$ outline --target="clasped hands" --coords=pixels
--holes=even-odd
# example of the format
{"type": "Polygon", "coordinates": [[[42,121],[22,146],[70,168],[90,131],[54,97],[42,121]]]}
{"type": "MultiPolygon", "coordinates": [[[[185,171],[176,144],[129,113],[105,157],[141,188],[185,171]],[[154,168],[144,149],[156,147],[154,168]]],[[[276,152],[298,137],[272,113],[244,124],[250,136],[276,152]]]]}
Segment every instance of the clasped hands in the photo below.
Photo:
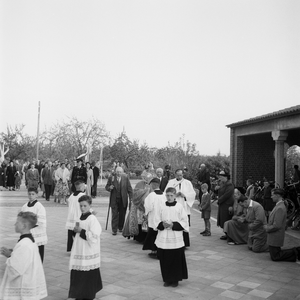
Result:
{"type": "Polygon", "coordinates": [[[171,221],[163,221],[163,225],[165,229],[167,229],[171,230],[173,226],[173,222],[171,221]]]}
{"type": "Polygon", "coordinates": [[[12,250],[5,247],[1,247],[1,251],[0,249],[2,255],[3,255],[8,258],[11,256],[12,250]]]}

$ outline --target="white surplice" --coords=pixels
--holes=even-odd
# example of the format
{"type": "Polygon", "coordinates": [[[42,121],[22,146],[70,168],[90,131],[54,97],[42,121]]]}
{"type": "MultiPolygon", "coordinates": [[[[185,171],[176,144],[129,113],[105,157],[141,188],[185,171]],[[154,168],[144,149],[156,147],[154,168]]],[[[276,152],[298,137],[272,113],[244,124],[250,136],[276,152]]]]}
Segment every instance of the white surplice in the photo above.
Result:
{"type": "Polygon", "coordinates": [[[15,246],[10,258],[7,259],[5,272],[0,289],[0,299],[9,300],[38,300],[47,297],[47,291],[45,277],[43,267],[37,245],[29,238],[25,237],[20,240],[15,246]]]}
{"type": "Polygon", "coordinates": [[[176,201],[182,205],[186,211],[189,216],[190,214],[190,209],[193,205],[195,200],[196,193],[191,182],[187,179],[183,179],[179,181],[176,180],[178,179],[171,179],[168,183],[165,189],[166,192],[167,188],[171,187],[175,188],[177,193],[180,192],[184,194],[186,199],[182,197],[176,197],[176,201]]]}
{"type": "Polygon", "coordinates": [[[34,205],[34,206],[30,207],[29,208],[28,203],[24,204],[21,209],[22,212],[31,212],[37,215],[38,220],[37,221],[37,225],[39,225],[35,227],[30,230],[32,235],[34,238],[35,242],[38,246],[45,245],[47,244],[48,240],[46,230],[46,211],[44,207],[41,203],[37,201],[34,205]]]}
{"type": "MultiPolygon", "coordinates": [[[[183,227],[184,231],[188,232],[189,228],[188,219],[186,211],[181,204],[177,202],[175,206],[168,206],[165,204],[162,208],[160,212],[160,217],[156,226],[156,230],[160,222],[167,221],[168,223],[173,222],[177,222],[183,227]]],[[[183,231],[177,231],[170,229],[165,229],[163,230],[158,230],[158,232],[155,243],[158,248],[165,249],[174,249],[181,248],[185,246],[183,238],[183,231]]]]}
{"type": "Polygon", "coordinates": [[[83,220],[78,219],[77,222],[79,222],[79,226],[86,231],[86,240],[81,237],[79,233],[76,234],[72,248],[71,253],[69,267],[70,270],[87,271],[95,269],[100,268],[100,237],[102,230],[100,223],[94,215],[90,214],[87,219],[83,220]]]}
{"type": "Polygon", "coordinates": [[[76,197],[73,192],[73,194],[71,194],[67,201],[68,201],[68,212],[66,224],[65,228],[69,230],[73,230],[76,224],[76,222],[78,222],[81,215],[80,205],[79,204],[78,200],[81,196],[85,195],[85,192],[79,192],[78,195],[75,191],[76,197]]]}
{"type": "Polygon", "coordinates": [[[144,205],[145,209],[145,215],[147,215],[148,219],[148,226],[156,230],[156,227],[159,222],[160,214],[161,207],[165,205],[166,199],[165,195],[163,194],[156,194],[155,192],[151,192],[145,199],[144,205]]]}

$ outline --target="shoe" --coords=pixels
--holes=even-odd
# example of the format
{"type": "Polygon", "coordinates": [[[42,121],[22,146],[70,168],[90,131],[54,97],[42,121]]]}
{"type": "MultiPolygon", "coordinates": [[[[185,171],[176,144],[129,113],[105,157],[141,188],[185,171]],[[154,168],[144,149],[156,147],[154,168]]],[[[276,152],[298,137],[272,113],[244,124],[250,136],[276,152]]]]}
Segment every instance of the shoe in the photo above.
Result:
{"type": "Polygon", "coordinates": [[[44,199],[47,201],[49,201],[49,199],[44,199]]]}
{"type": "Polygon", "coordinates": [[[178,282],[174,282],[170,285],[173,287],[177,287],[178,286],[178,282]]]}
{"type": "Polygon", "coordinates": [[[205,230],[201,232],[199,233],[202,234],[206,233],[206,230],[205,230]]]}
{"type": "Polygon", "coordinates": [[[163,286],[166,287],[170,286],[172,284],[168,282],[165,282],[163,286]]]}
{"type": "Polygon", "coordinates": [[[122,229],[117,230],[121,233],[122,231],[122,229]]]}
{"type": "Polygon", "coordinates": [[[204,236],[211,236],[211,232],[207,232],[202,235],[204,236]]]}
{"type": "Polygon", "coordinates": [[[117,232],[113,232],[112,235],[115,235],[113,236],[117,235],[117,232]]]}
{"type": "Polygon", "coordinates": [[[221,236],[220,239],[223,240],[227,240],[227,236],[225,235],[223,236],[221,236]]]}
{"type": "Polygon", "coordinates": [[[235,242],[229,241],[231,242],[226,243],[229,245],[236,245],[235,242]]]}

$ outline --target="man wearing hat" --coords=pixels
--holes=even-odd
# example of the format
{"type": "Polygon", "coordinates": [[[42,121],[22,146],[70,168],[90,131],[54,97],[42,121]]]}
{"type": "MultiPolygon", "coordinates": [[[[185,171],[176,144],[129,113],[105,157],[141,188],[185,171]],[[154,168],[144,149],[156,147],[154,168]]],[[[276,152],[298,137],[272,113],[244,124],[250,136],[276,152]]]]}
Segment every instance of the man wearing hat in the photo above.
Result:
{"type": "MultiPolygon", "coordinates": [[[[223,171],[222,170],[219,174],[219,179],[221,183],[221,185],[218,190],[218,211],[217,226],[224,228],[224,223],[232,218],[232,209],[234,202],[233,193],[234,195],[234,187],[230,180],[230,176],[227,172],[223,171]]],[[[226,241],[228,236],[224,235],[219,238],[226,241]]]]}
{"type": "Polygon", "coordinates": [[[87,179],[87,173],[86,168],[81,164],[83,164],[83,160],[80,158],[76,160],[77,166],[74,167],[72,173],[71,179],[72,187],[72,192],[76,192],[75,185],[74,185],[76,181],[80,180],[84,182],[86,185],[87,179]]]}
{"type": "Polygon", "coordinates": [[[165,195],[163,193],[160,188],[161,181],[157,178],[153,178],[150,182],[150,186],[151,192],[146,198],[144,203],[145,211],[145,216],[147,216],[148,222],[148,230],[146,238],[143,246],[143,250],[151,250],[151,253],[148,255],[153,258],[157,258],[157,248],[155,244],[155,240],[157,235],[157,229],[155,224],[158,224],[160,219],[159,216],[160,210],[162,206],[166,201],[165,195]]]}
{"type": "Polygon", "coordinates": [[[244,222],[248,224],[248,231],[249,229],[248,238],[248,248],[254,252],[264,252],[268,250],[267,239],[267,234],[264,225],[266,225],[266,219],[264,209],[261,204],[245,197],[240,197],[238,202],[243,208],[247,209],[247,213],[244,222]]]}

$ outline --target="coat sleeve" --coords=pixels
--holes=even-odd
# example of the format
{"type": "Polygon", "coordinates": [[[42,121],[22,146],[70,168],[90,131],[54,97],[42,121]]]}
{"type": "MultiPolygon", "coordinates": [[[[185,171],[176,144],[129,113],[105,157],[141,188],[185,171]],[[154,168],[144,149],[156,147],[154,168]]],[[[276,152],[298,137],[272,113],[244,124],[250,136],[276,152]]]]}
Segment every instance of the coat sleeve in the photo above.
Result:
{"type": "Polygon", "coordinates": [[[234,192],[234,189],[233,185],[229,184],[231,185],[226,186],[226,188],[224,194],[220,196],[218,200],[218,204],[222,204],[224,203],[232,197],[234,192]]]}
{"type": "Polygon", "coordinates": [[[254,231],[255,230],[257,229],[265,223],[265,214],[263,208],[258,206],[253,208],[254,218],[253,222],[249,223],[249,229],[254,231]]]}
{"type": "Polygon", "coordinates": [[[278,208],[276,212],[275,213],[274,219],[272,223],[273,224],[268,224],[266,227],[266,231],[269,232],[274,232],[280,230],[284,221],[285,215],[285,213],[282,208],[278,208]]]}
{"type": "Polygon", "coordinates": [[[107,183],[105,187],[106,190],[110,192],[111,190],[110,191],[110,186],[112,183],[112,177],[111,175],[108,179],[107,183]]]}

